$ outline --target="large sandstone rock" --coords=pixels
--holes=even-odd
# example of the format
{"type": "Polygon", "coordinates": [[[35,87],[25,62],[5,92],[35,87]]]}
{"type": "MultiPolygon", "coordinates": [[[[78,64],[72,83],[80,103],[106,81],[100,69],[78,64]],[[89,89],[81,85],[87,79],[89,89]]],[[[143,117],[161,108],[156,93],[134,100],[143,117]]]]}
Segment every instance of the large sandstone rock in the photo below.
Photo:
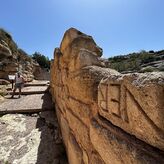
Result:
{"type": "Polygon", "coordinates": [[[73,28],[71,28],[65,32],[64,36],[61,43],[60,48],[56,48],[54,52],[54,59],[51,63],[51,80],[50,84],[52,97],[56,107],[57,115],[59,121],[62,137],[66,148],[69,161],[71,163],[100,164],[107,163],[163,163],[164,159],[163,131],[164,119],[163,115],[164,107],[163,101],[164,95],[164,77],[163,73],[145,74],[133,74],[123,75],[112,69],[106,68],[106,60],[99,58],[102,54],[102,49],[98,47],[92,37],[85,34],[73,28]]]}
{"type": "Polygon", "coordinates": [[[89,50],[90,51],[94,53],[95,55],[100,56],[102,55],[102,50],[101,48],[97,46],[92,37],[85,34],[73,28],[71,28],[65,32],[63,39],[60,46],[61,53],[65,55],[65,57],[66,58],[62,59],[69,62],[69,58],[70,60],[73,56],[74,55],[76,56],[81,49],[89,50]]]}
{"type": "Polygon", "coordinates": [[[152,72],[152,74],[136,74],[113,77],[111,75],[108,79],[103,79],[99,85],[98,101],[99,107],[99,113],[104,117],[110,121],[117,126],[121,127],[123,129],[127,132],[134,135],[138,138],[160,149],[164,150],[164,117],[163,112],[164,108],[164,85],[162,84],[164,81],[164,73],[156,73],[156,78],[152,72]]]}

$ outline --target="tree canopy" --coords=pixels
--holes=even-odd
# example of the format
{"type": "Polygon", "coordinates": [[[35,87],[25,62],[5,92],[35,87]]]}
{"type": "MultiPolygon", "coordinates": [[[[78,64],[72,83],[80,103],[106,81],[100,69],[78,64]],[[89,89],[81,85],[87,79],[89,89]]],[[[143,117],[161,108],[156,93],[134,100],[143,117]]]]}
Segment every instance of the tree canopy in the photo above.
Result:
{"type": "Polygon", "coordinates": [[[50,69],[50,62],[49,58],[43,55],[38,52],[34,52],[36,53],[32,54],[32,58],[37,61],[39,65],[43,68],[47,68],[50,69]]]}

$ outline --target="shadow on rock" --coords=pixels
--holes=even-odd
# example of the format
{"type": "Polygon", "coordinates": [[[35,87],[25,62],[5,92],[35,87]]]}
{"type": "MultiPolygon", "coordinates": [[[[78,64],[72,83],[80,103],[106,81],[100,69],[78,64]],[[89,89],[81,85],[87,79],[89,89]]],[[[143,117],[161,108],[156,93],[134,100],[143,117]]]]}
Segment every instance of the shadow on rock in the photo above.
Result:
{"type": "Polygon", "coordinates": [[[43,98],[43,103],[42,108],[43,106],[43,111],[39,114],[40,116],[37,121],[36,128],[38,128],[41,134],[40,135],[40,144],[38,149],[37,160],[37,164],[68,164],[64,146],[63,145],[61,138],[59,135],[59,129],[57,119],[55,112],[54,105],[52,105],[51,96],[49,93],[45,93],[42,98],[43,98]],[[46,110],[51,106],[52,106],[51,110],[46,110]],[[45,107],[50,106],[47,108],[45,107]]]}

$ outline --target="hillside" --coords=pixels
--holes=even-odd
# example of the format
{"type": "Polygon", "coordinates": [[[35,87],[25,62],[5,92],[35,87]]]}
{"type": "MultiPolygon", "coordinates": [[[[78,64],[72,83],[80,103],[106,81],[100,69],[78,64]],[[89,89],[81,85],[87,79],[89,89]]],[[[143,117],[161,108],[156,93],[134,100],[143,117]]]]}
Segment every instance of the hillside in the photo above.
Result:
{"type": "MultiPolygon", "coordinates": [[[[27,81],[31,81],[34,79],[40,79],[44,73],[47,74],[47,71],[41,68],[41,67],[36,60],[35,60],[23,50],[19,48],[18,47],[17,45],[10,34],[3,29],[0,29],[0,79],[7,79],[8,81],[8,75],[12,75],[16,73],[17,71],[21,72],[24,77],[26,80],[27,81]]],[[[46,77],[48,77],[47,75],[46,77]]]]}
{"type": "Polygon", "coordinates": [[[120,72],[124,73],[131,72],[149,72],[160,71],[164,71],[164,50],[160,50],[162,51],[155,51],[157,52],[151,51],[147,51],[149,52],[143,51],[136,53],[132,53],[127,55],[117,56],[109,58],[108,59],[108,67],[115,69],[120,72]]]}

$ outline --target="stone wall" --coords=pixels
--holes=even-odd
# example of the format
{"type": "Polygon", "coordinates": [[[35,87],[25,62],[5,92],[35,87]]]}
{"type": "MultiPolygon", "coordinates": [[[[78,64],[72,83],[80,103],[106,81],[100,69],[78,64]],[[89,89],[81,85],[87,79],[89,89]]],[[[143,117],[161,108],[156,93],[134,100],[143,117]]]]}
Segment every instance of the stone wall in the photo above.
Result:
{"type": "Polygon", "coordinates": [[[51,92],[56,109],[58,119],[60,126],[62,138],[66,148],[68,159],[70,164],[96,164],[139,163],[164,163],[164,89],[164,72],[159,72],[140,74],[129,74],[123,75],[116,71],[105,67],[105,63],[101,59],[102,49],[98,47],[91,36],[86,35],[75,29],[71,28],[65,32],[60,48],[56,48],[54,54],[54,59],[51,64],[51,92]]]}

